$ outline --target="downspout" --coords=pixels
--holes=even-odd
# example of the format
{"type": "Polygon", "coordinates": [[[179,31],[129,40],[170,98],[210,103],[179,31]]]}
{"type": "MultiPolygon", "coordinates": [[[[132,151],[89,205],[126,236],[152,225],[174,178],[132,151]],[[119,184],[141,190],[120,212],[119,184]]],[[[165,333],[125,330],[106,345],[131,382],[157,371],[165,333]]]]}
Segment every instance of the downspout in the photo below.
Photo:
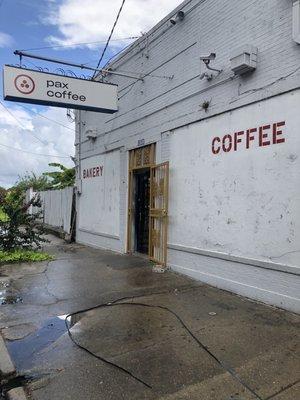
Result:
{"type": "Polygon", "coordinates": [[[75,113],[75,123],[77,123],[76,130],[78,130],[78,135],[75,139],[75,145],[76,143],[76,138],[78,141],[77,145],[77,149],[76,166],[75,164],[76,172],[76,185],[75,189],[73,193],[73,203],[72,212],[73,220],[71,216],[71,230],[70,235],[71,235],[70,239],[76,241],[77,232],[78,226],[78,215],[79,217],[78,209],[78,205],[80,200],[79,197],[82,193],[82,189],[81,158],[81,152],[82,130],[82,119],[81,110],[77,110],[77,116],[75,113]]]}
{"type": "Polygon", "coordinates": [[[78,153],[77,162],[77,194],[79,194],[80,195],[82,191],[82,184],[81,157],[81,152],[82,132],[82,111],[80,110],[78,110],[78,148],[77,155],[78,153]]]}

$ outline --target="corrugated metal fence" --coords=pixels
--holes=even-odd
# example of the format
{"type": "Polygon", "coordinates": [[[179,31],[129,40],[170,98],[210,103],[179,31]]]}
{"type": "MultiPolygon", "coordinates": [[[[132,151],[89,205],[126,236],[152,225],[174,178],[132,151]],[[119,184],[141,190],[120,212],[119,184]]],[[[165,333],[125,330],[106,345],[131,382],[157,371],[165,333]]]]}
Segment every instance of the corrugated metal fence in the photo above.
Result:
{"type": "MultiPolygon", "coordinates": [[[[27,193],[27,198],[31,198],[34,196],[39,195],[42,203],[42,208],[43,222],[51,227],[58,228],[64,231],[65,233],[70,234],[72,229],[72,216],[74,187],[68,187],[61,190],[53,190],[37,192],[33,192],[27,193]]],[[[40,211],[40,208],[33,208],[31,211],[32,213],[40,211]]]]}

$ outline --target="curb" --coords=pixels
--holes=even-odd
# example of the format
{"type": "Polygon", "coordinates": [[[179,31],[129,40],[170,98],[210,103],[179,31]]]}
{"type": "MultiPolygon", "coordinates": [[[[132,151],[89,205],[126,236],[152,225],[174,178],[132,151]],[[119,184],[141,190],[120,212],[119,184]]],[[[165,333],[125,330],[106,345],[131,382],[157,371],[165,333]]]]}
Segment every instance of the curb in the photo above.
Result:
{"type": "Polygon", "coordinates": [[[11,389],[11,390],[7,392],[7,396],[8,400],[27,400],[27,398],[24,389],[22,387],[18,387],[18,388],[11,389]]]}
{"type": "Polygon", "coordinates": [[[3,338],[1,334],[0,335],[0,376],[2,377],[6,377],[15,374],[16,372],[15,368],[7,349],[3,338]]]}

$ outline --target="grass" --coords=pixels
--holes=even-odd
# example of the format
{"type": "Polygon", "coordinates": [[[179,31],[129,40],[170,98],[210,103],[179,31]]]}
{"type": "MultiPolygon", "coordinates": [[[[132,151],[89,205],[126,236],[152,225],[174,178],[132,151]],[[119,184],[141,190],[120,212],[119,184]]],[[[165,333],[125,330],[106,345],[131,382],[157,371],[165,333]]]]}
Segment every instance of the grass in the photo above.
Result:
{"type": "Polygon", "coordinates": [[[0,264],[10,263],[31,262],[44,261],[53,260],[52,256],[46,253],[32,250],[27,250],[17,249],[19,250],[9,251],[4,251],[0,250],[0,264]]]}
{"type": "Polygon", "coordinates": [[[7,221],[8,217],[7,216],[4,212],[0,206],[0,223],[1,221],[3,222],[7,221]]]}

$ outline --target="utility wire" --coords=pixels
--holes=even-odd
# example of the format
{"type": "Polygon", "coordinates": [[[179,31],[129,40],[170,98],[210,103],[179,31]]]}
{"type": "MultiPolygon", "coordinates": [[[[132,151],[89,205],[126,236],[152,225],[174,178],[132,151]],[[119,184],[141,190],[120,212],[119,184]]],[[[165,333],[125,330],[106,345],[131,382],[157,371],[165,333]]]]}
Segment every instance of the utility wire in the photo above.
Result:
{"type": "MultiPolygon", "coordinates": [[[[50,143],[49,142],[41,140],[41,139],[26,128],[14,115],[0,100],[0,103],[3,107],[9,114],[9,115],[13,117],[24,130],[28,131],[38,140],[44,145],[48,145],[50,143]]],[[[43,156],[51,156],[61,158],[69,158],[69,156],[57,156],[49,154],[46,154],[36,153],[20,149],[6,145],[0,143],[1,146],[9,148],[31,154],[43,156]]],[[[43,116],[37,113],[38,115],[42,117],[43,116]]],[[[48,119],[47,117],[44,118],[48,119]]],[[[55,122],[54,120],[51,121],[55,122]]],[[[72,128],[67,128],[70,129],[72,128]]]]}
{"type": "Polygon", "coordinates": [[[31,152],[26,150],[20,149],[0,143],[0,147],[1,146],[21,152],[35,155],[48,157],[65,158],[70,158],[70,156],[62,156],[51,154],[47,154],[31,152]]]}
{"type": "Polygon", "coordinates": [[[105,67],[116,57],[124,51],[129,47],[130,47],[132,43],[129,44],[120,50],[116,53],[111,56],[108,60],[105,65],[105,67]]]}
{"type": "Polygon", "coordinates": [[[18,118],[16,118],[14,114],[0,101],[0,103],[2,106],[12,118],[14,118],[17,123],[18,123],[21,128],[29,132],[33,136],[40,142],[45,145],[50,144],[46,141],[44,141],[37,136],[33,133],[20,122],[18,118]]]}
{"type": "MultiPolygon", "coordinates": [[[[126,0],[122,0],[122,2],[119,10],[112,28],[110,34],[108,38],[105,46],[103,50],[97,65],[96,69],[98,69],[102,61],[106,51],[109,44],[115,28],[116,26],[121,13],[126,0]]],[[[93,79],[94,78],[96,74],[96,70],[93,75],[93,79]]]]}
{"type": "Polygon", "coordinates": [[[19,104],[20,106],[29,111],[42,118],[46,119],[59,125],[73,132],[73,134],[75,130],[59,122],[55,121],[55,120],[45,116],[46,115],[44,115],[33,110],[28,107],[24,106],[23,104],[19,104]]]}
{"type": "MultiPolygon", "coordinates": [[[[23,49],[20,51],[34,51],[46,49],[61,48],[70,47],[74,47],[83,45],[96,44],[106,43],[106,41],[104,40],[102,41],[88,42],[84,42],[74,43],[63,45],[57,45],[41,47],[35,48],[23,49]]],[[[130,36],[132,37],[121,38],[111,39],[111,41],[118,41],[138,39],[140,37],[138,36],[130,36]]],[[[0,2],[0,6],[1,8],[1,4],[0,2]]]]}
{"type": "MultiPolygon", "coordinates": [[[[128,48],[129,47],[133,44],[131,43],[130,43],[118,51],[113,55],[109,58],[109,60],[105,63],[104,68],[105,70],[105,68],[111,61],[113,59],[128,48]]],[[[91,60],[81,65],[87,65],[92,63],[98,59],[94,59],[92,60],[91,60]]],[[[139,38],[138,36],[137,38],[139,38]]]]}
{"type": "Polygon", "coordinates": [[[15,115],[5,106],[3,102],[0,101],[0,103],[5,110],[19,125],[19,126],[25,130],[29,129],[25,127],[21,121],[19,121],[19,119],[15,117],[15,115]]]}

